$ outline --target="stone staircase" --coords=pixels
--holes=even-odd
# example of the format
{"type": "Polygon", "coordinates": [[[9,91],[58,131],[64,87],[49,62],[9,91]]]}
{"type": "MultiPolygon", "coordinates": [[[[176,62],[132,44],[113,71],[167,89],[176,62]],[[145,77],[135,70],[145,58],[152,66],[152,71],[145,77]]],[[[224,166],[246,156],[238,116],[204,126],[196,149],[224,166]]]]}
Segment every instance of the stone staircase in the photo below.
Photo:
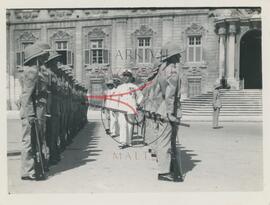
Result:
{"type": "MultiPolygon", "coordinates": [[[[262,90],[253,89],[237,90],[227,90],[223,89],[225,90],[221,90],[221,94],[222,106],[220,116],[227,116],[236,117],[255,116],[262,117],[262,90]]],[[[194,116],[194,117],[198,116],[211,116],[213,111],[212,104],[212,92],[208,92],[208,93],[198,96],[187,99],[185,99],[181,102],[183,113],[183,117],[194,116]]]]}

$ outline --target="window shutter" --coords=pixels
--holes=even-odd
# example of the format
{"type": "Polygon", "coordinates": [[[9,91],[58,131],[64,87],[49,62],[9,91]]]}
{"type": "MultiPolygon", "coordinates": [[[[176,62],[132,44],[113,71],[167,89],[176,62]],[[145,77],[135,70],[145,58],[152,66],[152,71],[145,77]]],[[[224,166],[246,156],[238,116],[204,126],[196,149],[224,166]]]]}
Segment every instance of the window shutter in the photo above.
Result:
{"type": "Polygon", "coordinates": [[[67,65],[68,65],[72,66],[73,64],[74,56],[72,52],[73,51],[68,50],[67,53],[67,65]]]}
{"type": "Polygon", "coordinates": [[[103,52],[103,60],[104,64],[108,64],[109,62],[109,54],[108,50],[104,49],[103,52]]]}
{"type": "Polygon", "coordinates": [[[22,65],[21,58],[21,52],[17,52],[16,55],[16,65],[18,66],[22,65]]]}
{"type": "Polygon", "coordinates": [[[201,61],[201,47],[196,47],[196,60],[194,61],[199,62],[201,61]]]}
{"type": "Polygon", "coordinates": [[[193,62],[194,60],[194,48],[193,47],[189,47],[188,50],[188,60],[189,62],[193,62]]]}
{"type": "Polygon", "coordinates": [[[21,53],[21,64],[22,66],[25,60],[25,54],[23,50],[21,53]]]}
{"type": "Polygon", "coordinates": [[[86,49],[84,53],[85,53],[85,65],[89,65],[90,63],[90,58],[89,60],[90,56],[90,50],[86,49]]]}
{"type": "Polygon", "coordinates": [[[92,59],[93,61],[93,50],[90,50],[90,64],[93,64],[92,59]]]}

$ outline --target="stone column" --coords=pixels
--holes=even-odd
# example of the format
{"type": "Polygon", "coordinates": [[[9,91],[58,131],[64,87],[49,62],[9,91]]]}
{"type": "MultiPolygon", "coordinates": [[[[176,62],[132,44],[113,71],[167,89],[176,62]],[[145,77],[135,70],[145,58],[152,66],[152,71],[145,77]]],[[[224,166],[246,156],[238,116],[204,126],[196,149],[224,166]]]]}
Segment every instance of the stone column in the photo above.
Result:
{"type": "Polygon", "coordinates": [[[169,41],[172,40],[173,36],[173,17],[163,17],[162,20],[162,45],[163,45],[169,41]]]}
{"type": "Polygon", "coordinates": [[[222,79],[223,75],[225,78],[225,56],[226,52],[225,48],[226,34],[226,30],[225,25],[221,25],[223,26],[219,27],[218,31],[219,37],[219,79],[222,79]]]}
{"type": "Polygon", "coordinates": [[[75,71],[75,75],[77,80],[81,83],[82,82],[82,78],[84,73],[83,71],[82,58],[83,53],[82,52],[82,40],[83,42],[82,33],[82,27],[81,22],[76,22],[75,40],[75,49],[73,51],[75,56],[75,62],[73,62],[74,67],[75,71]]]}
{"type": "Polygon", "coordinates": [[[227,79],[229,84],[233,87],[236,87],[234,74],[235,70],[235,40],[236,30],[236,26],[235,22],[230,22],[229,25],[229,32],[227,44],[227,79]]]}

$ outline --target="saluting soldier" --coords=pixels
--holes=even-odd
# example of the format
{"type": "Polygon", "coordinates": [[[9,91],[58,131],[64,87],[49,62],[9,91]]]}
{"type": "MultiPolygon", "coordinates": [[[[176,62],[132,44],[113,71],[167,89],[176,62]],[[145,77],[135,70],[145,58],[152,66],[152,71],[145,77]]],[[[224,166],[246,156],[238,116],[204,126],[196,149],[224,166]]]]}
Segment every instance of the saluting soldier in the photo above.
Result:
{"type": "Polygon", "coordinates": [[[128,93],[118,97],[119,99],[119,104],[120,110],[121,110],[127,113],[126,114],[122,113],[119,113],[120,137],[120,141],[122,145],[123,146],[120,146],[121,149],[125,148],[131,145],[131,142],[133,134],[134,126],[133,122],[135,121],[135,115],[137,111],[137,107],[141,102],[143,98],[142,92],[138,88],[138,86],[131,82],[135,81],[134,80],[133,76],[132,71],[128,70],[124,70],[122,74],[124,83],[122,85],[118,86],[117,91],[119,93],[128,93]],[[120,101],[126,103],[127,105],[120,103],[120,101]]]}
{"type": "MultiPolygon", "coordinates": [[[[169,121],[168,126],[166,126],[165,130],[159,130],[163,133],[159,133],[160,138],[157,143],[156,150],[158,165],[158,180],[175,181],[182,181],[182,175],[180,171],[180,165],[176,162],[180,161],[175,159],[179,157],[176,152],[176,139],[178,132],[178,127],[177,123],[179,123],[181,118],[180,114],[181,112],[180,101],[181,91],[180,93],[181,85],[181,80],[179,76],[179,72],[176,65],[180,60],[180,54],[181,50],[176,44],[172,42],[168,42],[163,46],[162,51],[166,51],[166,56],[162,56],[162,64],[160,65],[158,73],[154,80],[156,80],[156,85],[153,87],[154,91],[153,98],[152,102],[156,102],[154,103],[152,108],[154,113],[162,119],[166,119],[169,121]]],[[[161,120],[160,124],[164,124],[161,120]]]]}
{"type": "Polygon", "coordinates": [[[41,67],[48,58],[49,53],[47,52],[50,48],[48,44],[40,42],[37,42],[32,45],[26,48],[25,51],[24,72],[22,76],[22,93],[20,99],[21,108],[20,109],[20,115],[22,123],[22,142],[21,165],[21,179],[26,180],[39,180],[45,178],[44,172],[43,161],[42,151],[40,150],[42,146],[41,142],[45,141],[44,136],[40,136],[43,132],[42,124],[44,119],[44,113],[43,111],[44,105],[42,101],[43,96],[43,85],[39,86],[39,74],[41,67]]]}

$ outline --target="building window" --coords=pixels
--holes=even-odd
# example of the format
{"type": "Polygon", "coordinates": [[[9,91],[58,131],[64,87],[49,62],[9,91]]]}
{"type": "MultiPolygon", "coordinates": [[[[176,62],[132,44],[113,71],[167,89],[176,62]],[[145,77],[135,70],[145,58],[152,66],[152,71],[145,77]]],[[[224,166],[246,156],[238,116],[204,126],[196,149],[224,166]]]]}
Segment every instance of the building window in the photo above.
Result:
{"type": "Polygon", "coordinates": [[[25,56],[24,52],[25,48],[33,44],[35,42],[21,42],[21,43],[18,50],[16,52],[16,66],[23,66],[23,64],[25,60],[25,56]]]}
{"type": "Polygon", "coordinates": [[[64,65],[68,65],[72,66],[73,64],[73,63],[74,56],[71,50],[70,49],[69,42],[67,41],[55,41],[55,46],[56,50],[60,55],[61,53],[62,59],[62,64],[64,65]]]}
{"type": "Polygon", "coordinates": [[[188,38],[188,42],[187,57],[187,61],[190,62],[201,62],[202,60],[202,40],[201,36],[189,36],[188,38]]]}
{"type": "Polygon", "coordinates": [[[104,41],[101,39],[97,39],[99,40],[90,40],[89,47],[89,49],[86,49],[85,52],[85,65],[96,64],[108,64],[108,50],[105,50],[104,47],[104,41]]]}
{"type": "Polygon", "coordinates": [[[191,78],[193,79],[188,79],[188,96],[189,98],[195,96],[196,96],[201,94],[201,79],[199,78],[191,78]]]}
{"type": "Polygon", "coordinates": [[[102,64],[104,60],[103,59],[103,41],[101,40],[92,40],[90,43],[90,48],[92,52],[92,56],[91,57],[92,63],[102,64]]]}
{"type": "Polygon", "coordinates": [[[140,63],[151,63],[152,59],[151,44],[151,38],[149,37],[145,37],[141,38],[138,38],[137,41],[137,62],[140,63]]]}

